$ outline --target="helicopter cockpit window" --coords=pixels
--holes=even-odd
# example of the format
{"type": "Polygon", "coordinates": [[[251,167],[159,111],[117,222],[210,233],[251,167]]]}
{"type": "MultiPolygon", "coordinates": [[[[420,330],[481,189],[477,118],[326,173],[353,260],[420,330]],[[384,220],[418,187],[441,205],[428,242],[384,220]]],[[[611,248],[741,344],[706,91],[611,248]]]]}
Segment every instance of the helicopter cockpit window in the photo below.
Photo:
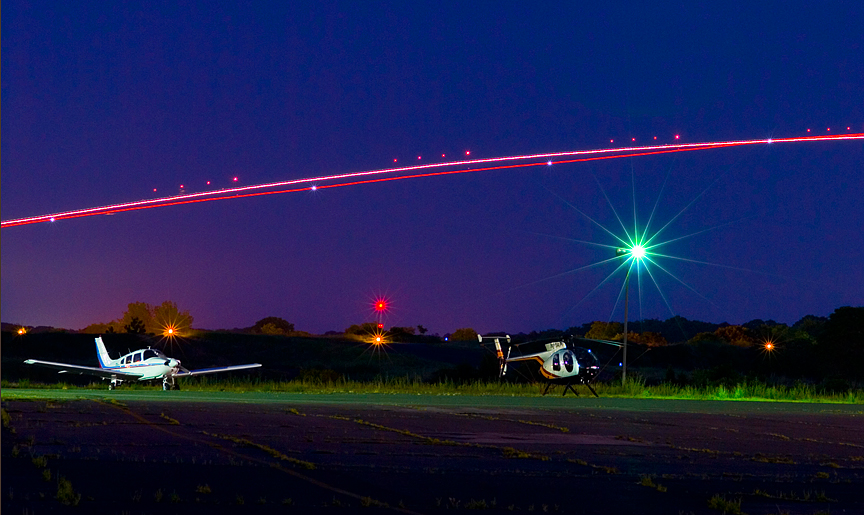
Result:
{"type": "Polygon", "coordinates": [[[158,357],[158,356],[157,352],[151,349],[148,349],[144,351],[143,355],[143,359],[145,360],[151,358],[158,357]]]}
{"type": "Polygon", "coordinates": [[[573,357],[570,351],[568,351],[563,353],[563,357],[564,365],[568,373],[573,371],[573,357]]]}
{"type": "Polygon", "coordinates": [[[560,371],[561,367],[560,366],[559,353],[558,355],[557,353],[553,355],[552,367],[554,371],[560,371]]]}
{"type": "Polygon", "coordinates": [[[573,349],[574,356],[582,368],[588,369],[589,368],[598,366],[599,364],[597,357],[591,352],[587,349],[581,348],[573,349]]]}

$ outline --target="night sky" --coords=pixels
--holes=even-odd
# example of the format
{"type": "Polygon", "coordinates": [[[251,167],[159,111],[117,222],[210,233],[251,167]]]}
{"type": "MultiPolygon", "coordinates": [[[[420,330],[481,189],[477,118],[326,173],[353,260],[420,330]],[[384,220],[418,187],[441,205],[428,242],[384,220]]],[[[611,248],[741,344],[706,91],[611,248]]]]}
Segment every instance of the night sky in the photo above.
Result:
{"type": "MultiPolygon", "coordinates": [[[[864,132],[864,7],[859,3],[747,2],[609,7],[568,2],[371,3],[277,2],[275,6],[197,3],[121,5],[101,2],[31,3],[12,0],[2,3],[2,220],[44,214],[191,191],[242,185],[380,168],[408,162],[508,155],[600,148],[629,143],[710,141],[864,132]]],[[[121,317],[128,303],[174,301],[193,315],[195,328],[243,328],[268,315],[281,317],[316,334],[371,320],[373,299],[382,294],[391,302],[386,325],[423,326],[443,335],[466,325],[482,332],[564,328],[596,320],[623,320],[623,301],[615,305],[625,277],[620,273],[598,288],[615,265],[564,273],[614,256],[614,250],[581,242],[617,244],[598,224],[621,234],[611,203],[627,227],[633,226],[634,192],[638,224],[658,229],[672,220],[659,239],[686,237],[661,248],[664,253],[720,266],[665,259],[652,271],[663,295],[646,275],[631,283],[631,319],[679,316],[714,322],[742,323],[758,317],[792,324],[806,314],[826,316],[839,306],[864,304],[864,142],[854,141],[768,145],[439,177],[195,204],[2,229],[2,321],[76,329],[121,317]]]]}

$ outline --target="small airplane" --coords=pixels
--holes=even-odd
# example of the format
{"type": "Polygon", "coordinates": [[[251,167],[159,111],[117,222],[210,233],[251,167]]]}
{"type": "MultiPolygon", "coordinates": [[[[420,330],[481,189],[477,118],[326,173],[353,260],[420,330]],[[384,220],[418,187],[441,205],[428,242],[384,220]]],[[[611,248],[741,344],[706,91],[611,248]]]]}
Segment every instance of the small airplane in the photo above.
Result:
{"type": "MultiPolygon", "coordinates": [[[[559,383],[565,383],[564,396],[568,389],[578,396],[573,384],[584,384],[595,396],[599,397],[590,384],[600,371],[599,362],[590,349],[573,345],[572,340],[554,339],[532,341],[521,344],[510,345],[511,339],[509,335],[502,336],[482,336],[478,335],[481,346],[486,339],[494,342],[496,353],[499,363],[499,379],[506,374],[509,363],[525,361],[535,361],[541,364],[540,372],[548,382],[543,394],[547,393],[552,384],[559,383]],[[541,345],[541,350],[529,353],[521,353],[520,346],[532,346],[536,348],[541,345]],[[506,339],[508,346],[506,358],[502,348],[501,339],[506,339]],[[514,348],[519,355],[512,355],[514,348]]],[[[616,342],[596,341],[616,345],[621,345],[616,342]]]]}
{"type": "Polygon", "coordinates": [[[137,350],[129,353],[115,360],[111,359],[100,335],[95,340],[100,368],[28,359],[25,364],[42,366],[57,369],[62,373],[75,373],[81,375],[93,375],[109,380],[108,390],[113,390],[123,382],[134,380],[143,381],[163,379],[163,390],[179,389],[176,378],[230,371],[262,367],[259,363],[193,370],[189,370],[181,366],[181,361],[168,357],[159,350],[150,348],[137,350]]]}

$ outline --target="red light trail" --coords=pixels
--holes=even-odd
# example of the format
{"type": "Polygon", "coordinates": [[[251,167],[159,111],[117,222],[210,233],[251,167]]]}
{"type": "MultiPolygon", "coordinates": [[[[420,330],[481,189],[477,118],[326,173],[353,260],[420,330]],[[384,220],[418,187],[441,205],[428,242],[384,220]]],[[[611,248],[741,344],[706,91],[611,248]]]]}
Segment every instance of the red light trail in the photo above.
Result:
{"type": "Polygon", "coordinates": [[[572,163],[653,155],[749,145],[847,140],[864,140],[864,133],[856,134],[816,136],[785,138],[643,146],[573,151],[467,160],[428,164],[331,175],[231,188],[122,203],[24,218],[12,219],[0,222],[2,228],[91,216],[113,214],[121,212],[202,202],[316,190],[381,182],[456,174],[572,163]],[[424,170],[448,168],[468,165],[468,169],[448,170],[420,173],[410,173],[424,170]],[[362,178],[390,174],[396,175],[328,184],[317,183],[362,178]],[[496,166],[477,167],[477,165],[511,162],[516,163],[496,166]],[[311,185],[286,189],[271,190],[302,184],[311,185]],[[554,160],[554,158],[587,156],[573,159],[554,160]],[[518,161],[534,161],[524,163],[518,161]]]}

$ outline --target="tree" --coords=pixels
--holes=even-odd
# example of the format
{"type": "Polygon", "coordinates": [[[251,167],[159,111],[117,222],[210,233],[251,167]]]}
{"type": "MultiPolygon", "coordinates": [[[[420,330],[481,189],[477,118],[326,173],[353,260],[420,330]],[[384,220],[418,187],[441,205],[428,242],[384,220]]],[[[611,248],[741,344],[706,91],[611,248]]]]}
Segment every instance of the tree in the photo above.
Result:
{"type": "Polygon", "coordinates": [[[392,341],[397,342],[404,342],[410,339],[415,333],[415,327],[399,327],[395,326],[390,328],[388,332],[392,341]]]}
{"type": "Polygon", "coordinates": [[[179,335],[188,334],[193,320],[188,311],[179,311],[176,303],[166,300],[160,305],[153,308],[153,319],[157,329],[157,334],[170,335],[179,335]]]}
{"type": "Polygon", "coordinates": [[[585,338],[603,340],[613,340],[617,334],[623,334],[623,324],[616,322],[608,322],[596,321],[591,324],[591,329],[586,333],[585,338]]]}
{"type": "Polygon", "coordinates": [[[716,330],[715,333],[719,338],[735,346],[748,347],[755,344],[755,339],[749,329],[739,325],[728,325],[730,326],[721,327],[716,330]]]}
{"type": "Polygon", "coordinates": [[[345,329],[344,334],[349,335],[366,335],[373,334],[377,329],[377,323],[370,322],[368,323],[364,323],[359,325],[355,324],[351,325],[349,328],[345,329]]]}
{"type": "Polygon", "coordinates": [[[266,317],[256,322],[251,329],[251,332],[258,334],[289,334],[293,332],[295,328],[293,324],[279,317],[266,317]]]}
{"type": "Polygon", "coordinates": [[[813,315],[806,315],[792,325],[792,329],[797,330],[804,331],[812,337],[816,337],[817,338],[824,328],[826,323],[828,322],[828,318],[824,317],[820,317],[813,315]]]}
{"type": "Polygon", "coordinates": [[[470,341],[472,340],[476,342],[478,338],[478,333],[474,329],[470,328],[461,328],[454,331],[450,337],[450,341],[470,341]]]}
{"type": "Polygon", "coordinates": [[[819,345],[825,352],[826,357],[829,361],[831,368],[860,375],[860,364],[864,356],[864,307],[851,307],[847,306],[838,308],[829,316],[824,328],[818,338],[819,345]]]}
{"type": "MultiPolygon", "coordinates": [[[[642,344],[651,347],[657,347],[664,346],[668,344],[667,340],[661,335],[657,333],[647,331],[643,333],[628,332],[628,343],[642,344]]],[[[623,333],[614,336],[614,341],[623,341],[623,333]]]]}
{"type": "Polygon", "coordinates": [[[114,322],[110,322],[106,324],[91,324],[77,332],[87,334],[109,334],[117,332],[116,326],[118,325],[116,319],[114,322]]]}
{"type": "Polygon", "coordinates": [[[705,342],[718,342],[722,340],[718,337],[714,332],[699,332],[687,342],[690,344],[697,344],[705,342]]]}
{"type": "MultiPolygon", "coordinates": [[[[122,328],[131,327],[133,319],[138,319],[139,323],[143,324],[144,330],[136,334],[151,333],[155,333],[160,332],[158,327],[153,318],[153,309],[149,304],[142,302],[135,302],[128,304],[126,311],[118,322],[118,325],[122,328]]],[[[120,329],[115,326],[115,330],[120,329]]]]}
{"type": "Polygon", "coordinates": [[[421,325],[418,325],[417,328],[418,332],[422,335],[425,335],[428,330],[428,329],[421,325]]]}
{"type": "Polygon", "coordinates": [[[145,334],[145,325],[143,321],[136,317],[132,317],[132,318],[129,324],[124,326],[125,332],[132,334],[145,334]]]}

